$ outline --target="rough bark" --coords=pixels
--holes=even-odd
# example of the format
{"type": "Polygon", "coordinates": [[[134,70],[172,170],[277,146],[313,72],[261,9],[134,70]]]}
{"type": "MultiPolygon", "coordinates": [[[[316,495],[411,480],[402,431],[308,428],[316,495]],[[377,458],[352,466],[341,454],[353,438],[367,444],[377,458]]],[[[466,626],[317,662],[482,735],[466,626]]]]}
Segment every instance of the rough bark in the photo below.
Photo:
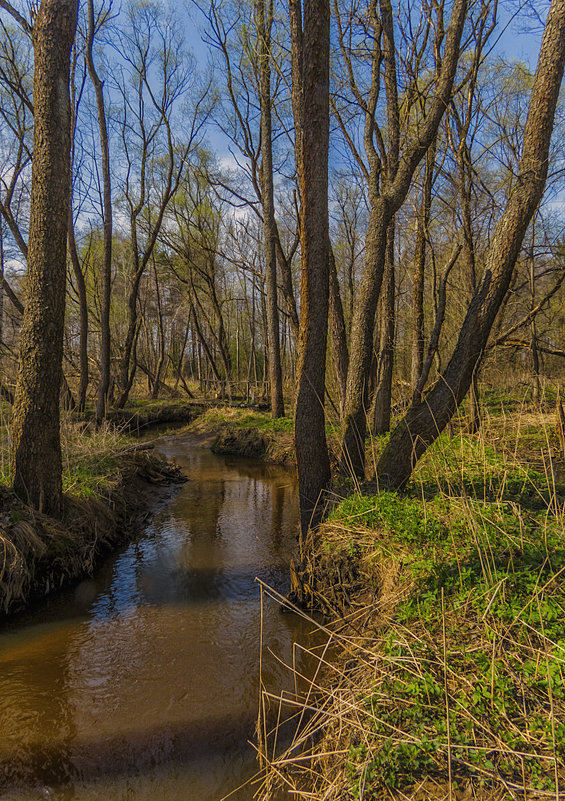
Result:
{"type": "Polygon", "coordinates": [[[451,358],[439,381],[422,402],[413,404],[400,424],[395,428],[378,464],[378,476],[381,486],[400,488],[406,484],[418,459],[435,440],[450,420],[457,407],[469,390],[476,366],[485,348],[493,323],[510,283],[515,263],[530,221],[542,197],[547,175],[550,140],[565,61],[565,0],[552,0],[547,19],[529,106],[518,177],[505,209],[496,227],[487,256],[484,275],[470,304],[451,358]]]}
{"type": "Polygon", "coordinates": [[[304,7],[303,60],[303,139],[301,167],[299,171],[301,178],[302,210],[301,241],[302,247],[301,307],[296,409],[295,414],[295,444],[298,470],[301,524],[303,532],[320,520],[323,511],[320,496],[330,481],[330,467],[326,440],[324,406],[329,284],[328,267],[329,224],[328,219],[329,83],[329,0],[306,0],[304,7]]]}
{"type": "Polygon", "coordinates": [[[13,413],[13,465],[14,489],[20,498],[46,514],[60,515],[62,510],[62,474],[59,399],[61,387],[66,273],[66,246],[69,206],[70,172],[70,98],[69,93],[70,57],[77,21],[77,0],[43,0],[33,26],[34,68],[34,147],[25,306],[20,339],[20,361],[13,413]]]}

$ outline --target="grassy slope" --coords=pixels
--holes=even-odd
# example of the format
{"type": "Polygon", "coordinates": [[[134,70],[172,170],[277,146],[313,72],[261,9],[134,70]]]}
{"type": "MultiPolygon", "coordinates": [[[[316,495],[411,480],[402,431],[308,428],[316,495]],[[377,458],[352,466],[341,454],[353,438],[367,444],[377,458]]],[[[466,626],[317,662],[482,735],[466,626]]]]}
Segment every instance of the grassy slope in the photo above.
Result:
{"type": "Polygon", "coordinates": [[[270,778],[282,769],[287,780],[323,799],[423,798],[482,798],[555,797],[556,782],[565,793],[565,589],[564,490],[550,476],[519,463],[512,455],[514,451],[542,465],[554,436],[547,416],[524,420],[496,415],[480,437],[443,435],[417,469],[407,494],[385,493],[345,498],[334,510],[319,537],[302,580],[304,595],[335,620],[338,659],[324,668],[325,679],[316,688],[320,713],[307,725],[301,744],[315,742],[312,761],[301,759],[275,765],[270,778]]]}

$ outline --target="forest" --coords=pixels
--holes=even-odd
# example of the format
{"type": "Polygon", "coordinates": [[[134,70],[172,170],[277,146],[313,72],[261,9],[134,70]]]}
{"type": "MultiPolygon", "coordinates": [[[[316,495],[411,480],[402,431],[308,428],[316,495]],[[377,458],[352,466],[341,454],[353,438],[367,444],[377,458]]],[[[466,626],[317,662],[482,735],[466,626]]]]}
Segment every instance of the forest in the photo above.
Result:
{"type": "MultiPolygon", "coordinates": [[[[349,620],[354,592],[338,568],[346,560],[353,588],[361,573],[364,591],[376,579],[366,566],[368,529],[383,531],[401,548],[422,548],[437,568],[418,568],[412,583],[438,577],[451,549],[462,587],[476,567],[461,567],[472,549],[487,574],[479,619],[485,621],[511,584],[507,565],[515,559],[557,593],[562,558],[562,487],[553,466],[565,458],[565,414],[560,400],[565,354],[564,98],[561,89],[565,59],[565,0],[533,3],[528,0],[212,0],[168,3],[151,0],[44,0],[34,3],[0,0],[0,318],[1,484],[6,511],[17,503],[66,527],[73,495],[90,494],[90,479],[68,465],[95,442],[104,465],[127,420],[171,407],[214,419],[258,412],[270,437],[286,436],[298,476],[300,554],[291,565],[293,603],[349,620]],[[545,542],[543,559],[514,540],[515,528],[545,542]],[[441,511],[429,497],[432,462],[441,491],[441,511]],[[543,525],[523,499],[544,498],[543,525]],[[487,547],[476,532],[478,519],[486,527],[487,547]],[[462,461],[459,477],[451,461],[457,448],[462,461]]],[[[347,746],[349,784],[302,797],[373,798],[351,784],[372,772],[390,788],[405,786],[404,761],[445,779],[452,800],[455,773],[481,775],[481,785],[524,800],[533,786],[553,799],[565,790],[563,721],[554,709],[563,702],[562,632],[551,631],[562,653],[550,667],[542,611],[528,642],[546,674],[547,697],[506,716],[547,712],[553,725],[535,743],[505,740],[512,757],[474,722],[475,753],[450,725],[448,703],[468,703],[447,681],[449,578],[431,589],[443,634],[442,679],[422,673],[411,693],[446,698],[447,722],[430,747],[413,720],[410,736],[395,753],[368,745],[369,730],[389,747],[389,735],[368,722],[347,746]],[[552,786],[523,762],[534,749],[552,786]],[[454,768],[451,746],[467,754],[454,768]],[[493,765],[483,777],[476,754],[493,765]]],[[[493,705],[497,635],[486,634],[493,705]]],[[[383,696],[410,684],[398,673],[381,679],[383,696]]],[[[409,726],[405,698],[390,731],[409,726]]],[[[275,785],[279,766],[263,752],[275,785]]],[[[527,659],[512,653],[513,672],[527,659]]],[[[295,794],[306,784],[299,765],[295,794]]]]}

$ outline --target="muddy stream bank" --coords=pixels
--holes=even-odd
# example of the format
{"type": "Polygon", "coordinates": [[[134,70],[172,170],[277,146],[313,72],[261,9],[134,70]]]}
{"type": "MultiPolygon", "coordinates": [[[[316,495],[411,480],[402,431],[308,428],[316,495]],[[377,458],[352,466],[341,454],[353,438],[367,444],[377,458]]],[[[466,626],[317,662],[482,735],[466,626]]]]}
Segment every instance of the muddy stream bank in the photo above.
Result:
{"type": "MultiPolygon", "coordinates": [[[[288,562],[296,548],[298,507],[294,473],[274,465],[215,454],[185,437],[160,441],[158,451],[181,466],[189,480],[160,505],[150,522],[134,541],[106,561],[93,578],[39,610],[20,615],[0,627],[0,800],[27,801],[43,798],[84,801],[218,801],[256,771],[253,745],[259,693],[260,597],[256,576],[283,593],[288,589],[288,562]]],[[[294,641],[307,642],[308,626],[291,615],[280,613],[277,603],[265,601],[263,623],[263,680],[273,692],[292,688],[291,676],[268,651],[291,664],[294,641]]],[[[236,801],[251,799],[254,791],[248,787],[229,796],[236,801]]]]}

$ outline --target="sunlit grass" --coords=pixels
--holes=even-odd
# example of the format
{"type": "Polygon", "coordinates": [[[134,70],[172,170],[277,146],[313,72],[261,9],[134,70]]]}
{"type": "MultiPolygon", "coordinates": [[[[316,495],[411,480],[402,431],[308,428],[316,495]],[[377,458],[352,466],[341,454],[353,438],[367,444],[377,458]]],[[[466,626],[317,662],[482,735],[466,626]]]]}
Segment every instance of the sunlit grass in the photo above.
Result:
{"type": "MultiPolygon", "coordinates": [[[[565,492],[555,477],[560,455],[553,411],[547,407],[534,410],[530,405],[527,411],[515,405],[512,413],[485,414],[481,431],[475,435],[465,434],[463,418],[441,436],[418,465],[405,493],[387,492],[363,496],[358,492],[340,502],[323,526],[311,552],[304,548],[305,566],[298,579],[305,599],[324,612],[332,637],[332,660],[324,656],[306,699],[296,702],[308,710],[291,749],[277,758],[266,748],[268,793],[278,786],[330,801],[386,797],[396,799],[480,797],[485,798],[557,798],[565,795],[565,580],[565,492]]],[[[372,444],[377,457],[383,441],[372,444]]]]}

